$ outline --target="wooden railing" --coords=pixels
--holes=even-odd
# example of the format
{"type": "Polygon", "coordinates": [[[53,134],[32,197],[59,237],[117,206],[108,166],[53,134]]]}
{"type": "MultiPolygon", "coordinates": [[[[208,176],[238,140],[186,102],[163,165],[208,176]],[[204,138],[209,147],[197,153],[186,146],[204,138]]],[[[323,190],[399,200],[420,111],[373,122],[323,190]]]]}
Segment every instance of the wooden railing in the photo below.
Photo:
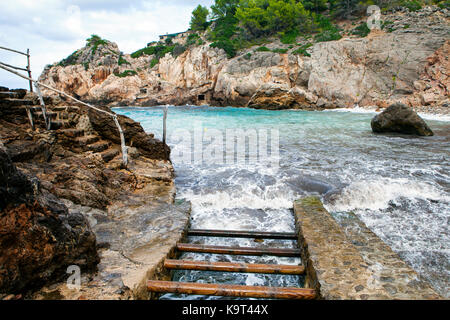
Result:
{"type": "MultiPolygon", "coordinates": [[[[30,51],[28,48],[26,53],[22,52],[12,49],[0,46],[0,49],[16,53],[27,57],[27,65],[25,68],[14,66],[5,63],[1,63],[4,65],[10,68],[27,72],[29,78],[32,78],[31,74],[30,57],[30,51]]],[[[29,82],[30,92],[33,92],[33,82],[30,80],[29,82]]]]}

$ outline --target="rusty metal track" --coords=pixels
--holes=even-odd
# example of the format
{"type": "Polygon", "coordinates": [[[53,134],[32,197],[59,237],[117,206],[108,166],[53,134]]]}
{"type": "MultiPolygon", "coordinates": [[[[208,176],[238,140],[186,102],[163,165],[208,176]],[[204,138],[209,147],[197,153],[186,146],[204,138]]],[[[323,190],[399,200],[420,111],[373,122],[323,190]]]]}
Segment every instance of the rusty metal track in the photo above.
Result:
{"type": "Polygon", "coordinates": [[[217,262],[192,261],[182,260],[170,260],[166,259],[163,266],[168,269],[192,270],[209,271],[229,272],[248,273],[275,274],[296,275],[301,275],[305,273],[305,269],[304,266],[267,264],[253,264],[239,263],[217,262]]]}
{"type": "Polygon", "coordinates": [[[240,247],[213,246],[195,244],[179,243],[177,246],[177,250],[185,252],[207,253],[218,254],[241,255],[257,256],[268,255],[276,256],[293,257],[299,257],[301,252],[300,249],[291,249],[269,248],[240,247]]]}
{"type": "Polygon", "coordinates": [[[240,231],[215,230],[206,230],[199,229],[195,230],[190,230],[188,233],[189,236],[197,236],[218,237],[222,237],[245,238],[268,239],[291,240],[296,240],[298,236],[294,233],[286,233],[264,232],[240,231]]]}
{"type": "Polygon", "coordinates": [[[158,293],[166,293],[185,294],[221,296],[234,297],[260,298],[273,299],[295,299],[308,300],[315,299],[316,295],[315,290],[302,288],[280,287],[251,286],[239,285],[210,284],[162,281],[157,281],[149,280],[147,284],[148,291],[158,293]]]}
{"type": "MultiPolygon", "coordinates": [[[[317,294],[315,290],[307,288],[251,286],[228,284],[211,284],[164,281],[151,281],[146,282],[148,291],[154,293],[167,293],[197,295],[212,295],[216,296],[250,298],[283,299],[316,299],[317,294]]],[[[301,265],[254,264],[235,262],[216,262],[181,260],[166,259],[163,266],[167,270],[188,270],[203,271],[249,273],[289,275],[302,275],[306,273],[306,268],[301,265]]],[[[233,255],[263,256],[300,257],[301,250],[297,248],[243,247],[219,246],[184,243],[178,243],[175,249],[179,252],[188,252],[233,255]]],[[[296,240],[297,236],[293,233],[284,233],[241,231],[213,230],[188,230],[187,236],[224,237],[264,239],[291,240],[296,240]]]]}

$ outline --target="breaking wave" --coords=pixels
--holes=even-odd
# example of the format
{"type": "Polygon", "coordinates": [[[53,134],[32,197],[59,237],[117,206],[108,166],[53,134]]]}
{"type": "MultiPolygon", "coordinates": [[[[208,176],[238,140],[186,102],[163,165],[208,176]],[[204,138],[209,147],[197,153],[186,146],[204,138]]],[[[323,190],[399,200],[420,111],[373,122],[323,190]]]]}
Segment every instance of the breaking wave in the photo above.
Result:
{"type": "Polygon", "coordinates": [[[399,204],[398,200],[402,198],[406,198],[411,200],[420,199],[436,201],[449,201],[450,197],[429,183],[417,181],[411,181],[407,179],[379,178],[371,181],[357,181],[344,188],[341,192],[332,194],[326,203],[326,208],[332,212],[337,212],[350,211],[359,209],[380,210],[387,209],[392,205],[399,204]]]}

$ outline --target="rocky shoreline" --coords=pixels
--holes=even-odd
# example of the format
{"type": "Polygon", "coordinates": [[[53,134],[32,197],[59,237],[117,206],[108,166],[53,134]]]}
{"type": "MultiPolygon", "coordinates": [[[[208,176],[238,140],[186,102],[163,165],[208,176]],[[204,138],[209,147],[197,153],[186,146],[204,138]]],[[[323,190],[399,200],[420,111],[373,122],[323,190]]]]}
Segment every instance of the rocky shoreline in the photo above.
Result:
{"type": "Polygon", "coordinates": [[[37,95],[24,91],[12,91],[2,87],[0,98],[0,152],[1,162],[0,179],[2,183],[0,190],[0,299],[22,298],[43,299],[49,298],[68,299],[113,299],[146,298],[142,286],[150,273],[169,252],[182,235],[189,220],[190,203],[175,201],[174,171],[170,158],[170,148],[144,131],[139,124],[124,116],[118,117],[126,138],[130,159],[128,166],[124,168],[120,151],[120,140],[112,118],[103,113],[78,105],[55,106],[47,97],[47,115],[51,120],[51,130],[46,130],[37,95]],[[83,273],[80,290],[69,290],[64,283],[70,275],[65,272],[70,265],[78,266],[83,273]],[[26,109],[32,111],[35,130],[31,129],[26,109]],[[51,291],[39,290],[42,286],[49,284],[51,291]]]}

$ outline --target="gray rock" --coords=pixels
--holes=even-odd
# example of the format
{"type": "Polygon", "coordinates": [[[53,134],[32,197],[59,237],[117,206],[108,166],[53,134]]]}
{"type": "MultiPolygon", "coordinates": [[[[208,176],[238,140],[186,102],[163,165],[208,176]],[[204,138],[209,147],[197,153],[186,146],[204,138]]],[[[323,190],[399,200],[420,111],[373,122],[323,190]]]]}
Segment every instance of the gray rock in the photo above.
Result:
{"type": "Polygon", "coordinates": [[[420,116],[410,108],[405,105],[397,102],[389,107],[382,113],[373,118],[371,124],[373,132],[378,133],[385,133],[392,132],[417,135],[422,136],[433,136],[434,133],[420,116]]]}

